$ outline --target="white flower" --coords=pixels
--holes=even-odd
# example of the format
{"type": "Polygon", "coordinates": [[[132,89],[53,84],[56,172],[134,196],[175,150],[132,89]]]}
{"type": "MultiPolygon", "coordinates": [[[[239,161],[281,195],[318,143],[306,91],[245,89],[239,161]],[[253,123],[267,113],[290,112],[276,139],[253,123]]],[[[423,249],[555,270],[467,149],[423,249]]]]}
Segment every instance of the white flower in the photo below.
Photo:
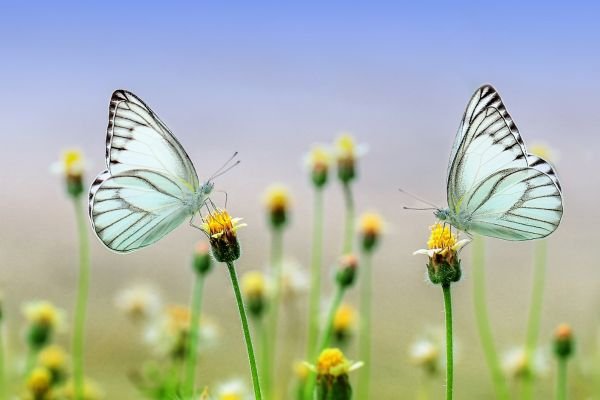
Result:
{"type": "Polygon", "coordinates": [[[525,349],[522,346],[509,349],[504,355],[502,364],[505,371],[508,375],[514,378],[520,378],[531,374],[535,377],[544,376],[548,370],[548,358],[546,354],[539,349],[535,350],[531,356],[531,360],[527,360],[525,349]]]}
{"type": "Polygon", "coordinates": [[[252,399],[247,386],[241,379],[233,379],[228,381],[221,383],[217,385],[215,390],[216,400],[248,400],[252,399]]]}
{"type": "Polygon", "coordinates": [[[125,289],[118,293],[114,302],[118,308],[134,321],[147,321],[153,319],[159,315],[162,309],[162,299],[157,289],[150,285],[136,285],[125,289]]]}

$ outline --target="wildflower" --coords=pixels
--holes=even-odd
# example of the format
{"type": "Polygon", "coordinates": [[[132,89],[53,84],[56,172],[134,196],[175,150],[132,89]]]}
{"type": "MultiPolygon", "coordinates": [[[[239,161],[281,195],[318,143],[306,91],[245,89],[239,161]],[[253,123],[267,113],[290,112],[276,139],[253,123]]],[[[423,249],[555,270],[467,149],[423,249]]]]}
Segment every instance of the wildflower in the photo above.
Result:
{"type": "Polygon", "coordinates": [[[243,275],[241,281],[242,293],[244,294],[246,306],[251,315],[257,318],[260,318],[266,306],[267,300],[267,286],[265,277],[263,273],[259,271],[249,271],[243,275]]]}
{"type": "Polygon", "coordinates": [[[440,370],[442,362],[441,356],[442,352],[441,344],[430,337],[423,337],[415,341],[411,346],[409,351],[411,362],[415,365],[423,368],[429,375],[435,375],[440,370]]]}
{"type": "Polygon", "coordinates": [[[271,226],[275,229],[281,229],[287,223],[289,216],[290,203],[291,203],[289,191],[284,185],[271,185],[266,191],[264,198],[264,202],[266,206],[271,226]]]}
{"type": "Polygon", "coordinates": [[[247,387],[243,381],[236,379],[219,384],[216,388],[215,392],[216,396],[216,400],[246,400],[250,399],[247,387]]]}
{"type": "Polygon", "coordinates": [[[115,301],[117,308],[124,312],[126,316],[135,322],[140,321],[147,321],[154,318],[160,313],[162,306],[162,300],[156,288],[149,285],[138,285],[125,289],[118,294],[115,301]]]}
{"type": "Polygon", "coordinates": [[[24,306],[23,311],[29,325],[27,332],[27,338],[29,345],[33,348],[38,350],[46,345],[50,341],[53,334],[58,330],[63,327],[64,321],[64,312],[56,307],[51,303],[47,301],[36,301],[28,303],[24,306]]]}
{"type": "Polygon", "coordinates": [[[84,192],[83,181],[83,176],[85,169],[85,162],[83,154],[80,150],[74,149],[70,149],[63,151],[60,161],[54,163],[51,167],[52,172],[63,175],[65,179],[68,194],[74,197],[78,197],[84,192]]]}
{"type": "Polygon", "coordinates": [[[431,229],[431,233],[427,243],[428,249],[415,250],[414,255],[419,254],[427,255],[429,259],[427,266],[430,279],[432,283],[437,284],[448,285],[459,280],[461,276],[460,260],[458,257],[458,252],[463,246],[469,242],[469,239],[457,240],[457,236],[451,232],[451,226],[437,223],[429,229],[431,229]]]}
{"type": "Polygon", "coordinates": [[[349,400],[352,396],[352,390],[349,379],[348,373],[363,366],[363,362],[352,362],[347,360],[342,351],[336,348],[326,348],[320,353],[316,366],[309,365],[309,368],[317,373],[317,399],[330,399],[349,400]]]}
{"type": "Polygon", "coordinates": [[[364,251],[369,252],[373,250],[377,245],[381,236],[384,227],[383,224],[383,220],[379,214],[374,212],[370,212],[362,215],[359,225],[359,232],[361,239],[362,247],[364,251]]]}
{"type": "Polygon", "coordinates": [[[50,391],[52,387],[52,377],[50,372],[45,368],[41,367],[37,367],[28,375],[26,386],[28,391],[32,394],[34,399],[43,399],[50,391]]]}
{"type": "Polygon", "coordinates": [[[305,382],[309,376],[311,370],[305,362],[304,362],[299,361],[294,363],[293,367],[294,373],[297,379],[301,382],[305,382]]]}
{"type": "Polygon", "coordinates": [[[531,357],[527,357],[527,353],[523,347],[516,347],[506,352],[503,358],[503,366],[507,375],[515,379],[527,379],[544,375],[548,369],[548,361],[544,353],[538,350],[532,353],[531,357]]]}
{"type": "Polygon", "coordinates": [[[335,149],[338,171],[338,177],[342,183],[347,184],[356,178],[356,160],[366,152],[365,146],[356,144],[354,139],[350,134],[344,133],[337,138],[335,142],[335,149]]]}
{"type": "Polygon", "coordinates": [[[306,270],[297,262],[293,260],[285,260],[282,264],[281,287],[282,294],[285,298],[290,299],[305,293],[309,287],[309,278],[306,270]]]}
{"type": "Polygon", "coordinates": [[[557,151],[551,147],[546,143],[542,142],[538,142],[532,144],[528,149],[530,153],[550,163],[555,164],[558,159],[557,151]]]}
{"type": "Polygon", "coordinates": [[[573,354],[574,350],[574,344],[572,328],[567,324],[560,324],[556,329],[554,335],[554,352],[557,357],[563,359],[567,359],[573,354]]]}
{"type": "Polygon", "coordinates": [[[240,224],[241,218],[232,218],[226,210],[216,209],[208,216],[202,225],[202,228],[209,238],[213,255],[217,261],[226,263],[236,261],[240,255],[240,246],[237,237],[237,230],[247,224],[240,224]]]}
{"type": "Polygon", "coordinates": [[[343,343],[351,336],[352,336],[352,332],[356,325],[357,317],[357,313],[354,307],[348,304],[342,304],[336,311],[333,322],[333,329],[334,335],[338,342],[343,343]]]}
{"type": "Polygon", "coordinates": [[[212,267],[212,260],[210,256],[210,249],[209,245],[205,242],[199,242],[196,246],[194,254],[193,262],[193,266],[195,273],[203,275],[209,272],[212,267]]]}
{"type": "Polygon", "coordinates": [[[339,261],[339,267],[336,276],[336,280],[338,284],[344,289],[352,286],[356,278],[357,271],[358,265],[358,258],[352,254],[348,254],[341,257],[339,261]]]}
{"type": "Polygon", "coordinates": [[[321,189],[327,182],[329,169],[331,162],[331,155],[329,150],[325,147],[321,145],[316,145],[311,149],[306,158],[306,163],[309,168],[311,175],[311,179],[316,188],[321,189]]]}
{"type": "Polygon", "coordinates": [[[38,356],[38,365],[50,372],[53,384],[63,381],[67,374],[67,354],[61,346],[56,345],[52,345],[43,349],[38,356]]]}
{"type": "Polygon", "coordinates": [[[90,379],[85,378],[83,385],[83,398],[76,398],[75,385],[73,381],[67,382],[62,388],[58,397],[62,400],[100,400],[104,399],[104,394],[102,390],[98,384],[90,379]]]}

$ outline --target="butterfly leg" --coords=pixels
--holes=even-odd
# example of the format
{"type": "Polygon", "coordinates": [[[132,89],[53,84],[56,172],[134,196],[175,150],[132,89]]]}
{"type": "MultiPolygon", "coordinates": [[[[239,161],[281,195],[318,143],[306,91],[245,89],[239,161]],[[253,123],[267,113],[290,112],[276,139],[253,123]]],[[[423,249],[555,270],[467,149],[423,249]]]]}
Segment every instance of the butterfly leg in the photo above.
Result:
{"type": "MultiPolygon", "coordinates": [[[[202,227],[195,224],[194,225],[194,220],[195,214],[192,214],[192,215],[189,221],[189,225],[194,228],[201,230],[203,230],[202,227]]],[[[202,219],[202,216],[201,217],[202,219]]]]}

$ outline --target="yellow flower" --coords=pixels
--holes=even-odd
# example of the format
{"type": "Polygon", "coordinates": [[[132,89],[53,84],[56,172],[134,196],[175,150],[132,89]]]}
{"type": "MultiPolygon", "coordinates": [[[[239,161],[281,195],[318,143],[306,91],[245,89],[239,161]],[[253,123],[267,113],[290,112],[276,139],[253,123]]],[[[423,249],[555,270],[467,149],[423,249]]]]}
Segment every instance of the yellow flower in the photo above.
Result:
{"type": "Polygon", "coordinates": [[[38,364],[43,367],[50,371],[56,376],[62,376],[66,372],[67,364],[67,354],[61,346],[56,345],[52,345],[43,349],[40,353],[38,357],[38,364]]]}
{"type": "Polygon", "coordinates": [[[357,318],[356,314],[356,310],[351,305],[347,304],[342,304],[337,310],[334,317],[333,325],[336,335],[344,335],[354,328],[357,318]]]}
{"type": "Polygon", "coordinates": [[[305,362],[295,362],[293,368],[294,366],[294,372],[299,381],[305,382],[308,377],[310,373],[310,369],[305,362]]]}
{"type": "Polygon", "coordinates": [[[135,322],[140,321],[146,321],[155,317],[159,314],[162,307],[162,300],[157,289],[149,285],[136,285],[122,291],[117,295],[116,302],[116,306],[135,322]]]}
{"type": "Polygon", "coordinates": [[[362,244],[364,251],[370,251],[374,249],[384,229],[384,223],[381,215],[375,212],[367,212],[361,216],[359,224],[359,233],[361,237],[362,244]]]}
{"type": "Polygon", "coordinates": [[[338,168],[338,176],[342,183],[347,184],[356,177],[356,161],[365,151],[365,147],[356,143],[354,139],[350,134],[344,133],[337,138],[335,142],[335,150],[338,168]]]}
{"type": "Polygon", "coordinates": [[[40,398],[50,391],[52,384],[52,379],[50,371],[45,368],[41,367],[35,367],[30,374],[27,380],[27,384],[26,384],[28,391],[32,393],[35,398],[40,398]]]}
{"type": "Polygon", "coordinates": [[[428,249],[421,249],[414,252],[414,255],[420,254],[429,256],[429,262],[427,265],[429,276],[432,283],[437,284],[448,285],[459,280],[461,276],[460,261],[458,257],[458,251],[470,241],[468,239],[458,240],[456,236],[453,234],[449,225],[440,223],[437,223],[430,228],[431,232],[427,245],[428,249]]]}
{"type": "Polygon", "coordinates": [[[328,177],[328,173],[331,162],[331,155],[329,149],[321,145],[315,145],[306,157],[306,163],[311,173],[311,177],[314,185],[318,188],[322,188],[326,184],[328,177]]]}
{"type": "Polygon", "coordinates": [[[528,149],[530,153],[546,161],[551,163],[555,163],[558,159],[557,152],[546,143],[541,142],[537,142],[532,144],[528,149]]]}
{"type": "Polygon", "coordinates": [[[266,293],[266,281],[265,277],[263,273],[259,271],[249,271],[242,276],[241,284],[242,288],[242,292],[244,293],[245,297],[264,298],[266,293]]]}
{"type": "Polygon", "coordinates": [[[241,218],[232,218],[226,210],[216,209],[205,219],[202,225],[203,230],[209,238],[211,244],[212,252],[216,260],[220,262],[232,262],[239,258],[240,254],[240,247],[237,238],[237,230],[246,225],[240,223],[241,218]]]}
{"type": "Polygon", "coordinates": [[[54,329],[61,327],[64,321],[64,312],[56,307],[51,303],[47,301],[33,301],[35,302],[30,302],[25,305],[23,311],[26,318],[31,325],[42,326],[48,327],[54,329]]]}
{"type": "Polygon", "coordinates": [[[80,150],[76,149],[68,149],[63,151],[61,155],[60,160],[52,165],[52,170],[53,172],[62,174],[66,177],[73,178],[81,177],[85,170],[85,160],[83,154],[80,150]]]}
{"type": "Polygon", "coordinates": [[[83,395],[82,399],[78,398],[76,399],[75,392],[75,386],[73,381],[69,381],[62,387],[60,399],[69,400],[102,400],[104,398],[104,394],[102,390],[98,384],[91,380],[86,378],[84,381],[83,395]]]}
{"type": "Polygon", "coordinates": [[[362,362],[355,363],[348,361],[340,349],[336,348],[327,348],[321,352],[316,365],[316,371],[318,375],[323,376],[337,377],[348,373],[362,366],[362,362]]]}
{"type": "Polygon", "coordinates": [[[291,197],[288,190],[285,186],[278,184],[269,186],[265,192],[263,201],[267,209],[270,224],[273,228],[278,229],[282,228],[287,223],[289,211],[291,204],[291,197]]]}

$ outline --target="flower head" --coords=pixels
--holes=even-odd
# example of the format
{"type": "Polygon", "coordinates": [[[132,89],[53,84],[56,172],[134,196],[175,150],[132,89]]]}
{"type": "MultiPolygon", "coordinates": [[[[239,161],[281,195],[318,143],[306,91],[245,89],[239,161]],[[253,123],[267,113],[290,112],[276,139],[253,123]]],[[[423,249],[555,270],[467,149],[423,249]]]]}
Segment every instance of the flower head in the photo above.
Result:
{"type": "Polygon", "coordinates": [[[535,351],[528,357],[526,350],[522,347],[515,347],[506,352],[503,358],[503,366],[506,373],[514,379],[518,379],[543,376],[547,372],[548,368],[548,360],[544,353],[538,350],[535,351]]]}
{"type": "Polygon", "coordinates": [[[358,266],[358,258],[353,254],[347,254],[339,258],[339,265],[338,270],[336,276],[336,280],[339,285],[344,288],[348,288],[354,284],[356,278],[358,266]]]}
{"type": "Polygon", "coordinates": [[[31,372],[27,378],[26,386],[28,391],[33,397],[35,399],[43,399],[50,391],[52,387],[52,377],[50,371],[45,368],[41,367],[35,367],[31,372]]]}
{"type": "Polygon", "coordinates": [[[38,356],[38,365],[42,367],[51,373],[52,381],[53,383],[60,382],[64,379],[67,373],[67,355],[65,351],[61,346],[56,345],[52,345],[42,349],[38,356]]]}
{"type": "Polygon", "coordinates": [[[157,289],[149,285],[136,285],[123,290],[116,296],[115,303],[117,308],[124,312],[126,316],[130,318],[134,322],[151,320],[159,314],[162,308],[162,299],[157,289]]]}
{"type": "Polygon", "coordinates": [[[60,396],[58,398],[66,400],[100,400],[104,399],[104,394],[101,388],[96,382],[86,378],[84,381],[83,392],[83,398],[79,398],[76,396],[75,385],[74,381],[71,380],[65,384],[60,392],[60,396]]]}
{"type": "Polygon", "coordinates": [[[429,256],[429,262],[427,266],[430,279],[432,283],[446,285],[459,280],[461,276],[460,261],[458,257],[458,251],[470,241],[468,239],[458,240],[457,235],[453,234],[449,225],[437,223],[431,227],[431,233],[427,245],[428,248],[415,251],[413,254],[421,254],[429,256]]]}
{"type": "Polygon", "coordinates": [[[337,310],[334,316],[333,325],[334,334],[338,342],[342,343],[346,341],[351,335],[352,337],[352,332],[356,326],[357,320],[357,313],[355,308],[348,304],[343,303],[337,310]]]}
{"type": "Polygon", "coordinates": [[[234,379],[220,384],[217,386],[215,392],[216,396],[216,400],[246,400],[250,398],[248,389],[245,383],[238,379],[234,379]]]}
{"type": "Polygon", "coordinates": [[[198,242],[195,248],[193,259],[193,269],[197,274],[204,275],[210,271],[212,267],[212,260],[210,256],[210,246],[204,241],[200,241],[202,242],[198,242]]]}
{"type": "Polygon", "coordinates": [[[573,332],[571,326],[563,323],[558,326],[555,331],[554,336],[554,354],[559,358],[565,359],[570,357],[574,351],[574,345],[573,332]]]}
{"type": "Polygon", "coordinates": [[[202,225],[203,230],[209,238],[213,254],[216,260],[220,262],[231,262],[237,260],[240,255],[240,246],[237,237],[237,230],[246,225],[240,223],[241,218],[232,218],[226,210],[216,209],[207,217],[202,225]]]}
{"type": "Polygon", "coordinates": [[[265,309],[267,301],[267,281],[265,275],[259,271],[249,271],[242,276],[241,283],[242,292],[244,295],[247,308],[251,315],[259,319],[265,309]]]}
{"type": "Polygon", "coordinates": [[[56,307],[51,303],[47,301],[36,301],[25,304],[23,312],[28,322],[27,338],[29,345],[36,349],[40,349],[48,343],[55,332],[63,327],[64,323],[64,311],[56,307]]]}
{"type": "Polygon", "coordinates": [[[83,193],[83,176],[85,169],[85,162],[83,154],[79,149],[68,149],[63,152],[59,161],[52,164],[51,168],[52,172],[63,175],[65,179],[68,193],[72,196],[77,197],[83,193]]]}
{"type": "Polygon", "coordinates": [[[342,183],[346,184],[356,178],[356,162],[359,157],[365,153],[365,147],[361,145],[357,145],[354,138],[349,133],[343,133],[335,140],[335,151],[338,169],[338,176],[342,183]]]}
{"type": "Polygon", "coordinates": [[[436,374],[445,367],[445,358],[441,356],[445,353],[445,348],[444,331],[436,329],[427,329],[412,343],[409,349],[409,354],[412,364],[423,369],[427,374],[434,375],[436,374]]]}
{"type": "Polygon", "coordinates": [[[311,179],[316,188],[322,188],[327,182],[329,169],[331,164],[331,153],[329,149],[321,145],[315,145],[311,150],[306,157],[306,163],[311,173],[311,179]]]}
{"type": "Polygon", "coordinates": [[[285,226],[288,220],[291,202],[291,198],[288,188],[279,184],[269,186],[264,195],[264,203],[266,207],[271,226],[275,229],[279,229],[285,226]]]}
{"type": "Polygon", "coordinates": [[[360,219],[359,226],[359,232],[361,239],[363,250],[369,252],[373,250],[378,243],[384,228],[383,218],[377,213],[373,212],[363,213],[360,219]]]}
{"type": "Polygon", "coordinates": [[[332,398],[348,400],[351,398],[352,390],[350,384],[348,373],[363,366],[363,362],[352,362],[346,359],[341,350],[336,348],[327,348],[322,351],[318,358],[316,366],[310,366],[317,374],[317,398],[332,398]],[[329,397],[334,394],[336,397],[329,397]]]}

